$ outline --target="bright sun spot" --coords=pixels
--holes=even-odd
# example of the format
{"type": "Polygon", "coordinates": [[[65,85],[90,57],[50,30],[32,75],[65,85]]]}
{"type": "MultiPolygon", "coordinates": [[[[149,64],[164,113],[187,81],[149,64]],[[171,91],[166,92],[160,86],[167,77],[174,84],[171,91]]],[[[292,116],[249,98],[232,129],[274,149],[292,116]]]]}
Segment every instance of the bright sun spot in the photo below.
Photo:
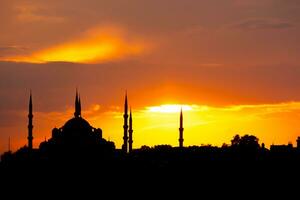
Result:
{"type": "Polygon", "coordinates": [[[162,113],[176,113],[180,112],[181,108],[182,108],[183,111],[189,111],[193,109],[193,107],[189,105],[170,104],[164,104],[166,105],[154,106],[150,107],[146,107],[147,112],[162,113]]]}
{"type": "Polygon", "coordinates": [[[101,105],[97,104],[93,106],[93,111],[99,111],[100,110],[100,106],[101,105]]]}

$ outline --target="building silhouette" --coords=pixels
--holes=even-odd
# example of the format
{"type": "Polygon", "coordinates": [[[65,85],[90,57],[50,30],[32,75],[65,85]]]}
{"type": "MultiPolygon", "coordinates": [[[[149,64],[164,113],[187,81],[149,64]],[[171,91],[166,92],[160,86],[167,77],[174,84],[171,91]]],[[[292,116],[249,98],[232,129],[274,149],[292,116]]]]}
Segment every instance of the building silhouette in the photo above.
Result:
{"type": "Polygon", "coordinates": [[[179,135],[179,147],[182,148],[183,148],[183,140],[184,142],[183,135],[183,130],[184,132],[183,123],[183,114],[182,109],[181,107],[180,116],[180,120],[179,135]]]}
{"type": "Polygon", "coordinates": [[[273,152],[277,152],[275,153],[282,152],[280,153],[285,152],[289,152],[293,151],[294,147],[293,147],[292,143],[290,143],[286,145],[282,144],[283,145],[274,145],[274,144],[270,146],[270,150],[273,152]]]}
{"type": "MultiPolygon", "coordinates": [[[[299,149],[300,137],[298,137],[296,149],[291,144],[287,145],[272,145],[270,150],[266,148],[263,142],[261,146],[257,137],[253,135],[235,136],[231,141],[231,145],[225,145],[218,147],[210,145],[192,146],[184,146],[184,138],[183,109],[180,110],[179,123],[179,147],[174,148],[170,145],[165,144],[157,145],[153,147],[143,146],[139,149],[132,149],[133,139],[133,121],[132,110],[128,108],[128,103],[127,92],[125,96],[124,113],[124,125],[123,123],[124,132],[122,149],[116,149],[114,143],[104,139],[102,133],[102,129],[93,127],[83,116],[81,110],[81,100],[80,95],[76,89],[74,111],[74,115],[59,128],[53,128],[51,137],[42,142],[35,150],[32,146],[33,132],[33,105],[31,92],[29,98],[28,131],[28,145],[12,153],[9,146],[9,151],[4,153],[1,157],[0,168],[8,166],[8,168],[19,167],[14,169],[30,169],[23,172],[26,174],[39,176],[45,172],[51,173],[60,178],[69,170],[72,178],[79,174],[83,177],[93,177],[98,176],[96,180],[102,181],[104,176],[108,176],[108,180],[112,180],[110,175],[115,173],[117,178],[123,176],[122,181],[131,179],[134,173],[141,169],[142,173],[137,173],[138,176],[145,175],[152,171],[155,176],[157,171],[170,172],[174,177],[172,170],[177,172],[180,171],[191,172],[192,176],[198,173],[202,173],[200,177],[204,175],[219,174],[223,173],[229,177],[235,176],[239,177],[242,174],[252,173],[254,169],[263,174],[276,165],[280,171],[282,166],[287,166],[288,170],[294,169],[298,172],[300,164],[300,153],[299,149]],[[242,173],[237,173],[239,169],[243,169],[242,173]],[[36,170],[41,170],[41,173],[36,173],[36,170]],[[246,171],[245,166],[250,166],[246,171]],[[33,173],[28,173],[31,169],[33,173]]],[[[175,129],[174,135],[178,134],[175,129]]]]}
{"type": "Polygon", "coordinates": [[[48,140],[40,144],[40,150],[44,153],[54,154],[59,152],[74,154],[87,153],[90,155],[106,152],[112,152],[115,148],[114,143],[106,141],[102,136],[102,129],[91,126],[88,121],[83,118],[81,112],[81,100],[79,95],[76,90],[75,103],[75,108],[74,117],[69,120],[60,128],[54,128],[52,131],[52,137],[48,140]]]}

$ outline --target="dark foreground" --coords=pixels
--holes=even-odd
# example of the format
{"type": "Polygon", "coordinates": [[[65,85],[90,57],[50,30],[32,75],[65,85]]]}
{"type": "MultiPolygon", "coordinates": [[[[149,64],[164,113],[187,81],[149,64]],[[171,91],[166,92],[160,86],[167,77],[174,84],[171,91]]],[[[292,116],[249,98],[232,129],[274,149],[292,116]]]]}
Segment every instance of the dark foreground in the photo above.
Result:
{"type": "Polygon", "coordinates": [[[24,160],[13,160],[9,162],[1,162],[1,182],[5,188],[14,190],[25,189],[37,191],[46,191],[50,194],[64,193],[65,194],[74,195],[81,193],[100,196],[104,193],[112,196],[125,195],[126,197],[139,196],[139,192],[142,192],[142,196],[148,196],[157,195],[161,193],[184,196],[196,193],[199,197],[203,194],[215,195],[224,194],[231,195],[237,192],[242,192],[250,196],[255,194],[259,195],[261,192],[265,194],[273,194],[282,193],[286,195],[290,195],[299,190],[300,186],[299,182],[300,178],[300,156],[297,152],[293,153],[272,153],[268,152],[250,153],[224,153],[202,150],[197,152],[174,150],[170,151],[163,150],[159,151],[137,151],[129,155],[119,153],[95,159],[83,156],[78,156],[71,158],[62,157],[59,159],[46,159],[42,160],[34,158],[28,158],[24,160]],[[109,191],[116,191],[112,193],[109,191]]]}

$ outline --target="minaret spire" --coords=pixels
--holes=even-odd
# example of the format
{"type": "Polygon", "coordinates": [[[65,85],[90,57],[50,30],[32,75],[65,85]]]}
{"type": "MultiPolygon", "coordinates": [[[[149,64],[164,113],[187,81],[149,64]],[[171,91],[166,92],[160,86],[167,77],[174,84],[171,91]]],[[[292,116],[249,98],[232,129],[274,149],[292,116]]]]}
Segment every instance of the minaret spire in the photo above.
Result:
{"type": "Polygon", "coordinates": [[[76,91],[75,104],[75,109],[74,116],[76,117],[80,117],[81,115],[81,111],[80,98],[78,94],[78,91],[76,87],[76,91]]]}
{"type": "Polygon", "coordinates": [[[132,115],[131,108],[130,106],[130,110],[129,123],[129,142],[128,140],[129,146],[129,153],[133,152],[132,151],[132,142],[133,144],[132,135],[133,131],[132,126],[132,115]]]}
{"type": "Polygon", "coordinates": [[[81,116],[81,103],[80,94],[79,94],[78,107],[78,111],[80,118],[81,116]]]}
{"type": "Polygon", "coordinates": [[[127,96],[127,92],[126,90],[125,97],[124,112],[123,119],[124,117],[124,126],[123,124],[124,131],[123,142],[122,149],[124,153],[127,153],[128,149],[128,144],[127,146],[128,140],[128,103],[127,96]]]}
{"type": "Polygon", "coordinates": [[[28,147],[31,151],[33,147],[32,143],[33,139],[32,131],[33,129],[33,123],[32,121],[33,117],[33,113],[32,98],[31,89],[30,92],[29,107],[28,122],[28,147]]]}
{"type": "Polygon", "coordinates": [[[128,103],[127,92],[127,90],[125,94],[125,98],[124,111],[127,115],[128,113],[128,103]]]}
{"type": "Polygon", "coordinates": [[[9,135],[8,142],[8,152],[12,151],[11,150],[11,139],[9,135]]]}
{"type": "Polygon", "coordinates": [[[183,114],[182,109],[181,107],[180,116],[180,120],[179,135],[179,147],[182,148],[183,146],[183,140],[184,142],[183,135],[183,130],[184,132],[183,123],[183,114]]]}

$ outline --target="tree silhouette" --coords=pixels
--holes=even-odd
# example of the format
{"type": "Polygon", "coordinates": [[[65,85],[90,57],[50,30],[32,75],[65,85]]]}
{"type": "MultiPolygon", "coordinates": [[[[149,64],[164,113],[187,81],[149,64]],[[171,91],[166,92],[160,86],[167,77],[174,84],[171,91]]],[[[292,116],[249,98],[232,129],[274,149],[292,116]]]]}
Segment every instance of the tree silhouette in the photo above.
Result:
{"type": "Polygon", "coordinates": [[[235,135],[233,139],[231,141],[232,146],[235,147],[233,146],[238,146],[240,143],[241,138],[240,137],[238,133],[237,135],[235,135]]]}
{"type": "Polygon", "coordinates": [[[235,135],[231,142],[232,143],[231,148],[235,151],[242,154],[256,154],[259,150],[260,149],[259,140],[256,136],[247,134],[241,137],[239,135],[235,135]]]}
{"type": "Polygon", "coordinates": [[[241,137],[239,146],[240,144],[241,148],[252,149],[258,150],[259,148],[259,142],[258,144],[259,139],[255,136],[251,135],[246,135],[242,137],[241,137]]]}

